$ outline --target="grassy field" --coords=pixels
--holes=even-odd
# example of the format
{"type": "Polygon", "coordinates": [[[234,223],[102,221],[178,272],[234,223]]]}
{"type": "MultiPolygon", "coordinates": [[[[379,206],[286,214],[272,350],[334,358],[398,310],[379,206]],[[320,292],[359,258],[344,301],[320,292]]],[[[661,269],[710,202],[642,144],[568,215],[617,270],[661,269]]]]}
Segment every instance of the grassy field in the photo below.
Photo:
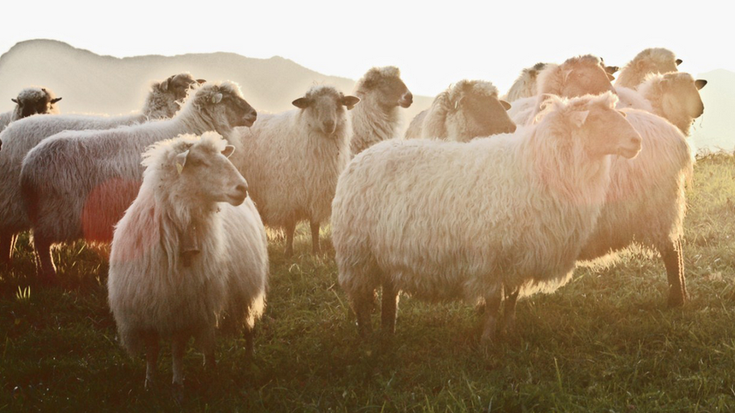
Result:
{"type": "Polygon", "coordinates": [[[218,371],[204,372],[201,355],[191,348],[186,357],[185,402],[179,407],[173,402],[170,386],[170,351],[166,346],[158,366],[162,384],[150,391],[144,390],[144,358],[127,356],[117,342],[115,326],[106,303],[106,263],[81,243],[59,249],[63,288],[44,288],[36,282],[27,238],[18,243],[17,268],[2,271],[0,281],[0,411],[79,411],[350,412],[412,411],[421,412],[698,412],[735,411],[735,159],[719,154],[699,159],[688,195],[689,209],[684,243],[690,302],[680,310],[666,308],[667,282],[660,258],[629,254],[608,269],[578,269],[572,282],[552,295],[538,295],[518,303],[518,333],[486,348],[479,344],[479,319],[474,308],[462,303],[430,305],[402,296],[396,334],[391,342],[362,343],[358,340],[354,319],[340,286],[327,232],[321,235],[328,246],[322,257],[311,256],[308,229],[300,226],[295,258],[284,259],[282,242],[270,244],[271,275],[266,316],[258,326],[254,360],[247,359],[242,338],[221,337],[218,342],[218,371]]]}

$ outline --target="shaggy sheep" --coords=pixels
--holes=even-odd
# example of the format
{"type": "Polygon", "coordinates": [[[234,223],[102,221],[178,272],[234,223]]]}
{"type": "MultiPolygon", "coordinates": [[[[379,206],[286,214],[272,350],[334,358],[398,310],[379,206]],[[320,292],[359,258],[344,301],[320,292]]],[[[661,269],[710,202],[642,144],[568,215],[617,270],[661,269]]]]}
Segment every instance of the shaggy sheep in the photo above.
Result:
{"type": "Polygon", "coordinates": [[[665,73],[678,71],[677,66],[683,62],[675,57],[674,53],[669,50],[662,48],[650,48],[642,51],[632,60],[621,69],[614,86],[620,86],[630,88],[635,88],[644,81],[647,75],[651,73],[665,73]]]}
{"type": "Polygon", "coordinates": [[[536,96],[516,100],[508,113],[512,120],[518,125],[522,125],[530,123],[539,111],[541,104],[544,100],[543,94],[549,94],[568,98],[582,96],[587,94],[598,95],[608,91],[615,93],[615,90],[610,82],[610,76],[604,68],[601,60],[597,57],[590,55],[585,55],[568,59],[560,65],[552,64],[547,64],[538,76],[537,92],[536,96]]]}
{"type": "Polygon", "coordinates": [[[502,98],[505,100],[512,103],[512,102],[522,98],[531,97],[537,95],[537,75],[546,67],[547,63],[538,63],[532,67],[523,69],[518,77],[512,85],[507,94],[502,98]]]}
{"type": "Polygon", "coordinates": [[[707,80],[699,79],[695,80],[690,74],[682,72],[672,72],[664,74],[649,74],[644,82],[638,86],[637,90],[621,87],[615,87],[620,97],[619,108],[631,107],[648,111],[664,118],[679,128],[685,135],[689,136],[692,123],[695,119],[703,114],[704,106],[699,91],[707,84],[707,80]]]}
{"type": "Polygon", "coordinates": [[[0,153],[0,175],[6,179],[0,180],[0,263],[11,264],[15,241],[18,233],[30,228],[30,223],[23,208],[20,192],[19,176],[23,159],[30,150],[45,138],[66,130],[104,130],[123,125],[130,125],[152,120],[172,117],[180,107],[179,103],[186,97],[187,90],[196,81],[187,73],[174,75],[163,81],[152,84],[141,113],[114,117],[79,115],[60,115],[52,117],[32,117],[14,122],[0,134],[0,140],[4,148],[0,153]]]}
{"type": "Polygon", "coordinates": [[[9,124],[14,121],[28,117],[35,114],[57,114],[60,112],[55,104],[63,98],[59,97],[55,97],[53,92],[46,88],[41,88],[34,87],[23,89],[16,98],[11,99],[16,105],[14,109],[4,113],[0,113],[0,132],[9,124]]]}
{"type": "Polygon", "coordinates": [[[384,67],[380,68],[371,68],[358,82],[353,93],[361,100],[361,104],[356,107],[351,113],[351,121],[353,129],[353,135],[350,145],[353,157],[372,145],[381,141],[397,137],[398,130],[400,126],[401,118],[399,107],[409,108],[413,101],[413,96],[401,79],[399,69],[395,67],[384,67]]]}
{"type": "Polygon", "coordinates": [[[610,262],[615,252],[623,250],[632,244],[652,249],[660,253],[665,266],[670,287],[668,301],[670,306],[682,306],[687,299],[681,238],[683,233],[683,221],[686,208],[685,185],[691,178],[694,160],[691,149],[681,131],[665,119],[645,111],[633,109],[623,109],[628,121],[642,136],[642,150],[635,159],[613,159],[610,167],[611,182],[602,211],[592,234],[580,254],[579,259],[585,261],[607,258],[599,261],[610,262]]]}
{"type": "Polygon", "coordinates": [[[183,133],[199,134],[213,130],[229,138],[236,138],[233,131],[236,126],[251,126],[257,116],[254,110],[243,98],[238,86],[230,82],[204,84],[191,90],[180,111],[171,119],[101,131],[65,131],[46,139],[30,151],[23,162],[20,178],[22,199],[33,229],[38,273],[46,283],[55,280],[55,271],[50,253],[52,243],[66,242],[82,238],[91,242],[111,242],[113,226],[135,198],[142,180],[141,154],[146,147],[158,141],[172,138],[183,133]]]}
{"type": "Polygon", "coordinates": [[[608,93],[602,96],[587,96],[567,101],[553,96],[547,101],[548,114],[537,124],[518,129],[515,133],[462,143],[427,140],[396,140],[382,143],[354,158],[340,178],[333,204],[332,230],[340,283],[351,301],[361,334],[366,337],[371,331],[370,314],[376,288],[383,286],[382,319],[384,333],[393,334],[399,290],[427,300],[463,298],[470,301],[487,301],[488,309],[482,338],[485,342],[493,338],[499,308],[505,294],[509,301],[538,291],[553,291],[569,279],[579,252],[592,230],[605,198],[609,181],[610,153],[632,158],[640,149],[640,136],[614,107],[618,98],[608,93]]]}
{"type": "Polygon", "coordinates": [[[214,368],[215,328],[224,313],[233,327],[244,329],[248,352],[252,354],[254,321],[263,314],[268,273],[267,242],[263,225],[252,201],[247,198],[247,183],[227,158],[234,149],[216,133],[206,133],[200,138],[189,135],[157,143],[143,154],[144,178],[138,195],[115,229],[111,251],[108,283],[109,303],[116,322],[122,345],[134,356],[145,349],[147,362],[146,386],[154,380],[160,338],[172,338],[173,382],[180,398],[183,394],[183,355],[188,339],[193,336],[205,355],[205,366],[214,368]]]}
{"type": "Polygon", "coordinates": [[[302,97],[292,102],[298,109],[272,115],[261,115],[249,132],[245,132],[241,138],[243,148],[231,159],[250,184],[250,193],[266,225],[285,229],[287,239],[286,256],[293,254],[293,239],[296,223],[302,220],[310,220],[313,253],[320,253],[319,238],[320,224],[330,218],[331,204],[339,175],[350,160],[350,126],[347,114],[360,100],[353,96],[345,96],[331,86],[314,86],[302,97]]]}
{"type": "Polygon", "coordinates": [[[465,142],[477,137],[483,137],[501,133],[511,133],[515,131],[515,125],[508,116],[507,111],[511,106],[506,102],[498,99],[498,90],[491,82],[463,80],[436,96],[430,108],[420,113],[414,118],[406,132],[406,138],[435,138],[465,142]]]}

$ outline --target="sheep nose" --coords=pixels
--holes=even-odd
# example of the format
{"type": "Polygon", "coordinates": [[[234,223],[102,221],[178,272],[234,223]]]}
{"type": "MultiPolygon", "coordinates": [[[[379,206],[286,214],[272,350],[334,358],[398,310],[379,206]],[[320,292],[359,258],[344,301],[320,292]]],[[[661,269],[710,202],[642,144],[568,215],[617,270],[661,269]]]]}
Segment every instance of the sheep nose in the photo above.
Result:
{"type": "Polygon", "coordinates": [[[324,121],[323,126],[325,133],[330,134],[332,134],[335,130],[335,122],[331,120],[327,121],[324,121]]]}
{"type": "Polygon", "coordinates": [[[243,199],[247,197],[248,193],[248,188],[246,184],[240,184],[236,186],[235,190],[238,194],[242,196],[243,199]]]}
{"type": "Polygon", "coordinates": [[[244,119],[245,121],[248,125],[246,126],[252,126],[257,119],[257,112],[253,110],[246,115],[245,115],[244,119]]]}
{"type": "Polygon", "coordinates": [[[401,107],[406,108],[410,107],[413,102],[413,96],[411,92],[410,91],[408,92],[402,96],[398,103],[401,107]]]}
{"type": "Polygon", "coordinates": [[[507,133],[511,133],[515,132],[517,127],[516,126],[515,124],[511,124],[507,129],[507,133]]]}

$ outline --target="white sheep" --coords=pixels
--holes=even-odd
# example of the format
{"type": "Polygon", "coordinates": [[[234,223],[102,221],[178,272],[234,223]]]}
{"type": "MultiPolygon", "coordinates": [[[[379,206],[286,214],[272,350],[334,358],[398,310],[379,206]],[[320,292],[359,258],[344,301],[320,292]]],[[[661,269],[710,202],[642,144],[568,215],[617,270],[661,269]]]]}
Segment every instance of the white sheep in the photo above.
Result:
{"type": "Polygon", "coordinates": [[[263,314],[269,268],[265,230],[253,203],[247,197],[247,183],[227,158],[235,148],[211,131],[199,137],[187,135],[155,144],[143,154],[144,178],[138,195],[115,229],[111,250],[108,283],[109,304],[116,322],[121,343],[133,356],[145,350],[147,363],[146,387],[154,381],[160,338],[172,339],[173,381],[178,397],[183,396],[183,355],[188,339],[193,336],[204,354],[206,367],[214,367],[215,328],[224,315],[232,327],[244,329],[248,352],[252,355],[254,322],[263,314]]]}
{"type": "Polygon", "coordinates": [[[587,96],[570,100],[550,97],[547,103],[548,114],[537,124],[518,129],[515,133],[462,143],[431,140],[395,140],[379,144],[355,157],[340,177],[333,205],[332,232],[340,283],[351,301],[361,334],[366,337],[371,331],[370,316],[375,290],[382,285],[382,318],[384,334],[393,334],[398,294],[401,290],[422,299],[435,300],[463,298],[469,301],[486,301],[489,307],[482,340],[488,342],[494,335],[498,310],[505,292],[509,301],[539,291],[553,291],[569,279],[580,250],[592,230],[605,198],[609,181],[610,153],[632,158],[640,149],[640,136],[614,107],[618,98],[608,93],[602,96],[587,96]]]}
{"type": "Polygon", "coordinates": [[[499,100],[497,88],[487,81],[471,80],[462,80],[441,93],[434,100],[430,108],[420,113],[414,118],[406,132],[406,139],[421,138],[434,138],[466,142],[477,137],[484,137],[502,133],[511,133],[515,131],[516,126],[508,116],[507,111],[512,106],[503,100],[499,100]]]}
{"type": "Polygon", "coordinates": [[[350,138],[351,132],[347,111],[352,108],[360,101],[357,97],[344,95],[331,86],[314,86],[302,97],[292,102],[298,109],[276,114],[261,115],[250,130],[244,132],[240,140],[244,148],[231,159],[250,184],[250,193],[266,225],[285,229],[287,239],[286,256],[293,254],[293,239],[296,223],[302,220],[309,220],[311,228],[313,253],[320,253],[319,238],[320,224],[330,218],[331,204],[339,175],[350,160],[350,138]]]}
{"type": "Polygon", "coordinates": [[[19,178],[23,159],[30,150],[45,138],[66,130],[105,130],[124,125],[130,125],[158,119],[171,118],[180,108],[179,104],[186,96],[187,90],[196,81],[187,73],[174,75],[163,81],[152,83],[141,113],[111,117],[72,114],[49,117],[34,116],[14,122],[0,134],[2,145],[0,152],[0,176],[4,177],[0,182],[0,263],[10,264],[17,234],[30,228],[30,223],[23,208],[20,192],[19,178]]]}
{"type": "Polygon", "coordinates": [[[619,108],[630,107],[648,111],[664,118],[679,128],[688,137],[693,120],[704,114],[704,106],[699,91],[707,84],[707,80],[693,78],[690,74],[682,72],[672,72],[664,74],[651,73],[647,76],[645,81],[635,89],[615,87],[620,97],[619,108]]]}
{"type": "Polygon", "coordinates": [[[508,114],[517,125],[522,125],[530,123],[539,111],[540,105],[545,99],[544,95],[549,94],[568,98],[582,96],[587,94],[598,95],[609,91],[615,94],[615,90],[610,82],[611,77],[607,72],[602,62],[598,57],[590,55],[584,55],[568,59],[560,65],[552,64],[547,64],[538,76],[537,83],[537,92],[536,96],[515,100],[508,114]]]}
{"type": "Polygon", "coordinates": [[[401,79],[399,68],[390,66],[381,68],[373,67],[356,84],[354,94],[362,101],[351,113],[351,119],[353,134],[350,145],[352,154],[354,156],[376,143],[398,137],[401,120],[401,115],[399,107],[409,108],[413,101],[413,96],[401,79]]]}
{"type": "Polygon", "coordinates": [[[12,122],[28,117],[35,114],[56,114],[60,113],[56,104],[63,98],[59,97],[55,97],[54,93],[47,88],[31,87],[21,90],[16,98],[10,100],[16,104],[14,109],[8,112],[0,113],[0,132],[12,122]]]}
{"type": "Polygon", "coordinates": [[[65,131],[48,138],[32,149],[24,159],[20,176],[21,192],[25,210],[32,224],[38,272],[44,282],[54,282],[56,274],[50,254],[51,244],[83,238],[89,242],[110,242],[114,225],[135,198],[142,180],[141,154],[146,147],[158,141],[172,138],[183,133],[199,134],[213,130],[230,139],[237,139],[233,129],[238,126],[251,126],[256,118],[256,112],[242,97],[239,87],[231,82],[204,84],[191,90],[180,111],[171,120],[163,120],[102,131],[65,131]]]}
{"type": "Polygon", "coordinates": [[[519,76],[511,86],[507,94],[501,98],[511,103],[519,99],[534,96],[537,94],[537,75],[546,67],[546,63],[540,62],[529,68],[524,68],[519,76]]]}
{"type": "Polygon", "coordinates": [[[664,48],[650,48],[642,51],[621,69],[614,86],[631,88],[635,88],[644,81],[647,75],[651,73],[663,73],[674,72],[678,70],[677,66],[682,63],[682,59],[677,59],[673,52],[664,48]]]}

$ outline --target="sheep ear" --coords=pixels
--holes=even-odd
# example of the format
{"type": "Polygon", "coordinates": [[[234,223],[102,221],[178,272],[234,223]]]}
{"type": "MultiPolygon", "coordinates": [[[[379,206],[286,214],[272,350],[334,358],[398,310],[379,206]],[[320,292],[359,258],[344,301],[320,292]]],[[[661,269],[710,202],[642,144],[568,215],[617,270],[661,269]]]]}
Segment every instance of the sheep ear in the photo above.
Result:
{"type": "Polygon", "coordinates": [[[187,157],[189,153],[189,149],[185,151],[176,155],[176,165],[177,171],[180,175],[181,174],[185,165],[187,157]]]}
{"type": "Polygon", "coordinates": [[[58,97],[58,98],[53,99],[50,101],[53,105],[54,104],[60,101],[61,99],[62,101],[62,97],[58,97]]]}
{"type": "Polygon", "coordinates": [[[582,127],[586,121],[588,114],[589,116],[589,111],[575,111],[570,114],[570,119],[573,124],[574,125],[578,128],[582,127]]]}
{"type": "Polygon", "coordinates": [[[499,102],[503,108],[507,111],[511,109],[511,104],[504,100],[499,100],[499,102]]]}
{"type": "Polygon", "coordinates": [[[204,79],[196,79],[196,81],[199,85],[200,84],[206,83],[206,80],[204,79]]]}
{"type": "Polygon", "coordinates": [[[221,153],[227,158],[228,158],[232,155],[235,150],[235,146],[231,145],[227,145],[223,151],[221,153]]]}
{"type": "Polygon", "coordinates": [[[160,83],[159,87],[161,91],[166,92],[167,92],[169,88],[170,82],[173,78],[173,76],[172,76],[160,83]]]}
{"type": "Polygon", "coordinates": [[[619,67],[617,66],[605,66],[605,69],[607,73],[611,75],[619,71],[619,67]]]}
{"type": "Polygon", "coordinates": [[[18,100],[14,99],[16,98],[11,98],[11,101],[17,104],[19,103],[18,100]]]}
{"type": "Polygon", "coordinates": [[[606,73],[608,80],[611,81],[615,80],[615,77],[611,74],[610,73],[606,73]]]}
{"type": "Polygon", "coordinates": [[[677,67],[678,66],[683,62],[682,59],[676,59],[675,64],[676,62],[677,67]]]}
{"type": "Polygon", "coordinates": [[[223,98],[223,94],[221,93],[216,93],[216,94],[212,96],[212,101],[211,99],[212,104],[217,104],[221,102],[223,98]]]}
{"type": "Polygon", "coordinates": [[[705,86],[706,86],[708,82],[706,80],[702,79],[697,79],[695,82],[695,86],[696,86],[698,90],[700,90],[705,86]]]}
{"type": "Polygon", "coordinates": [[[292,102],[293,105],[298,108],[303,109],[307,108],[312,103],[310,99],[305,97],[302,97],[297,99],[292,102]]]}
{"type": "Polygon", "coordinates": [[[573,71],[573,69],[569,69],[569,70],[564,71],[562,75],[563,75],[564,82],[566,82],[573,71]]]}
{"type": "Polygon", "coordinates": [[[349,95],[342,97],[342,104],[347,107],[347,111],[353,109],[355,105],[357,105],[360,101],[361,100],[357,97],[349,95]]]}

